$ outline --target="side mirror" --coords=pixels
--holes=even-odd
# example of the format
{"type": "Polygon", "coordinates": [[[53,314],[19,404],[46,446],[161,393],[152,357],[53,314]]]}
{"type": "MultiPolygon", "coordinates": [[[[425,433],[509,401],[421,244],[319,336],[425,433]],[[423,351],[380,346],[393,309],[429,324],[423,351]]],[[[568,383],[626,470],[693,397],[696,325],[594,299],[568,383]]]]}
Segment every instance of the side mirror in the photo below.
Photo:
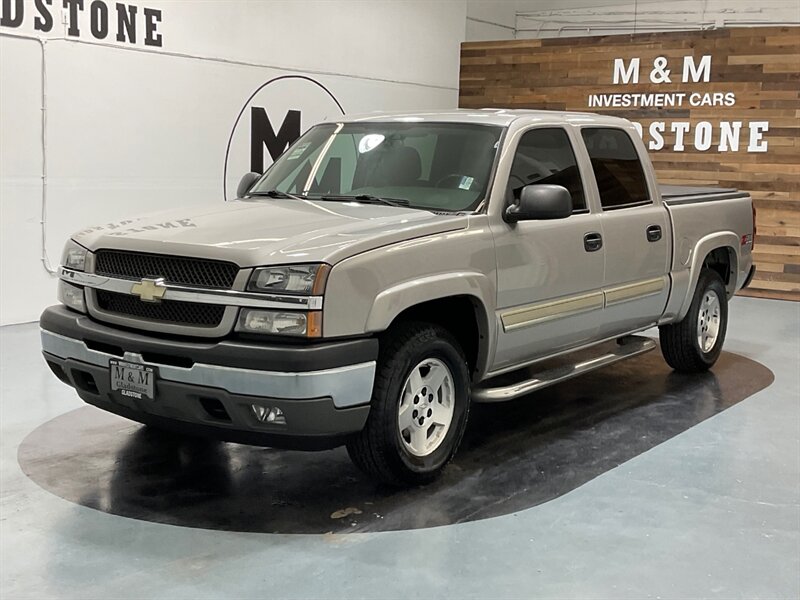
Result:
{"type": "Polygon", "coordinates": [[[572,213],[572,199],[568,190],[564,186],[548,184],[531,184],[522,188],[519,202],[508,207],[505,212],[504,218],[506,222],[513,223],[524,220],[538,220],[559,219],[569,217],[572,213]]]}
{"type": "Polygon", "coordinates": [[[254,172],[249,172],[244,175],[240,181],[237,188],[236,197],[238,198],[242,198],[246,195],[256,182],[260,179],[262,175],[258,173],[254,172]]]}

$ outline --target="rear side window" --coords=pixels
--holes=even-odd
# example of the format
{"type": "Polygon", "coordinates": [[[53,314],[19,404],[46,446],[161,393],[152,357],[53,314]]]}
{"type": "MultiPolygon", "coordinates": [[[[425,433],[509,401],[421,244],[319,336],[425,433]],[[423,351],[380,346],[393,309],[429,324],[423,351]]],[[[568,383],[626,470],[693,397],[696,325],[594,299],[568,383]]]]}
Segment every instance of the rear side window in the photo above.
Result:
{"type": "Polygon", "coordinates": [[[517,148],[509,178],[508,187],[508,197],[518,201],[523,186],[534,184],[552,184],[564,186],[571,194],[574,212],[586,211],[586,204],[583,187],[573,150],[565,130],[561,128],[538,128],[526,132],[521,138],[517,148]]]}
{"type": "Polygon", "coordinates": [[[601,204],[604,209],[613,209],[651,203],[643,169],[637,152],[629,135],[624,130],[609,128],[583,128],[581,132],[590,157],[600,196],[601,204]]]}

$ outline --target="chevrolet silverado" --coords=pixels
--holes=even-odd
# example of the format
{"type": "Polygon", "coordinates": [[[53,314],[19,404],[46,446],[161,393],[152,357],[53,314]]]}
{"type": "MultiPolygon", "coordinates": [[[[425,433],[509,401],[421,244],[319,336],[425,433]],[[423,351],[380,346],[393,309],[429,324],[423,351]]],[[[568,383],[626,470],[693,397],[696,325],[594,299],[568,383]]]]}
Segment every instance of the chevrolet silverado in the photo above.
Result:
{"type": "Polygon", "coordinates": [[[729,298],[752,279],[755,225],[751,197],[731,189],[660,186],[640,136],[628,120],[591,114],[487,109],[349,117],[314,126],[291,145],[263,175],[248,173],[240,182],[237,200],[94,227],[74,235],[66,245],[59,273],[59,305],[46,309],[40,320],[44,358],[54,373],[89,404],[154,427],[249,444],[298,449],[323,449],[345,444],[354,463],[378,481],[411,486],[432,480],[455,454],[467,422],[471,402],[506,401],[656,347],[653,339],[636,334],[657,325],[662,353],[671,367],[682,372],[706,371],[718,358],[725,338],[729,298]]]}

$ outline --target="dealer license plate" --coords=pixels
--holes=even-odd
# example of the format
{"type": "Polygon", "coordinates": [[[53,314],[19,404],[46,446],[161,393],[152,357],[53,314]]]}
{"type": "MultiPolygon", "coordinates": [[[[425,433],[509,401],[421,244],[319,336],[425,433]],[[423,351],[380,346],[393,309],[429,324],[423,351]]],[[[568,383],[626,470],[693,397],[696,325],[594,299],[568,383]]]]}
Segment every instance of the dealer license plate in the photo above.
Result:
{"type": "Polygon", "coordinates": [[[140,399],[145,398],[154,399],[155,380],[156,376],[154,368],[139,364],[115,360],[110,360],[109,365],[110,369],[111,385],[112,391],[118,391],[121,395],[140,399]]]}

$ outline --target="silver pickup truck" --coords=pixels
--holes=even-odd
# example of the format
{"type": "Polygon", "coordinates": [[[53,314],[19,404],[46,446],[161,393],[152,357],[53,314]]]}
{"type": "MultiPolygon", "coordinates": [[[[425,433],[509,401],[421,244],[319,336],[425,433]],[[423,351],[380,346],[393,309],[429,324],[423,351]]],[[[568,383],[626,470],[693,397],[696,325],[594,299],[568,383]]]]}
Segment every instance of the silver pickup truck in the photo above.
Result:
{"type": "Polygon", "coordinates": [[[729,299],[753,277],[754,213],[750,196],[732,189],[659,187],[643,143],[630,121],[588,114],[494,109],[364,116],[317,125],[304,134],[262,175],[246,174],[236,201],[95,227],[74,235],[65,248],[60,270],[59,305],[46,309],[40,320],[44,357],[55,374],[92,405],[154,427],[249,444],[302,449],[323,449],[345,444],[355,464],[377,480],[412,486],[432,480],[455,454],[466,425],[471,402],[506,401],[656,347],[652,339],[634,334],[658,325],[661,349],[670,367],[687,373],[711,368],[722,350],[729,299]]]}

